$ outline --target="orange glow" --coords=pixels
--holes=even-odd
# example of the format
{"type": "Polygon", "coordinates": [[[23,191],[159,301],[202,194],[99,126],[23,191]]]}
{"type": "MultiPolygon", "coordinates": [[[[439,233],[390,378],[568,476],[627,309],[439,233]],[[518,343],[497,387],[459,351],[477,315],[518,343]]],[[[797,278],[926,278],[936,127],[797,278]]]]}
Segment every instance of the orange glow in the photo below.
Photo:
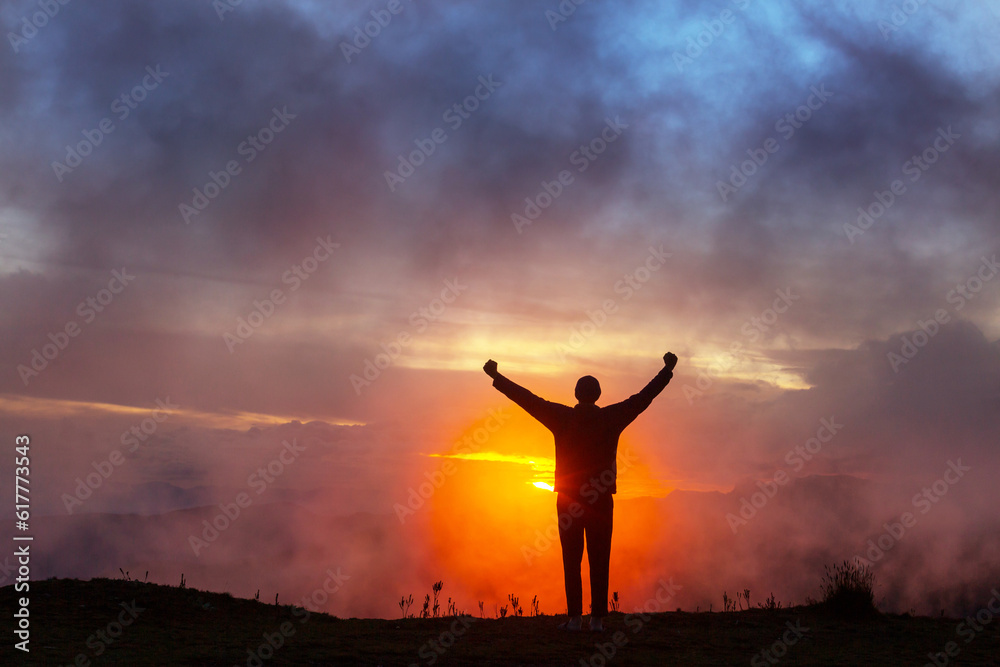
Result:
{"type": "Polygon", "coordinates": [[[517,464],[529,467],[534,474],[527,483],[543,489],[553,491],[555,463],[554,459],[547,457],[532,457],[520,455],[503,454],[498,452],[489,451],[487,452],[476,452],[454,453],[439,455],[434,453],[430,456],[463,460],[486,461],[517,464]]]}
{"type": "MultiPolygon", "coordinates": [[[[526,614],[532,595],[538,595],[544,613],[565,613],[562,566],[552,482],[554,467],[552,435],[526,415],[517,415],[482,445],[482,451],[439,454],[455,462],[455,471],[430,500],[431,541],[436,561],[441,568],[440,575],[465,607],[474,611],[479,600],[485,601],[487,613],[493,615],[493,603],[506,604],[509,593],[518,596],[526,614]]],[[[650,473],[637,446],[623,439],[619,452],[630,451],[630,458],[620,460],[619,484],[616,504],[626,501],[626,512],[616,511],[612,558],[612,591],[641,587],[640,573],[649,571],[650,564],[658,567],[661,556],[652,552],[651,531],[656,531],[658,519],[652,498],[668,493],[650,473]]],[[[584,558],[584,601],[589,605],[588,568],[584,558]]]]}

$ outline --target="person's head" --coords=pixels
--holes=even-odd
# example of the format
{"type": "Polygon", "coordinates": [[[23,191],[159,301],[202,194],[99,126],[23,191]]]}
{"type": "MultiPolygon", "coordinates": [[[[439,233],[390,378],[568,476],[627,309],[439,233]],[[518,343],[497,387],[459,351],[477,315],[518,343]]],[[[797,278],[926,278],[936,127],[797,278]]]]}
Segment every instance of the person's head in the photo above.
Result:
{"type": "Polygon", "coordinates": [[[597,379],[589,375],[580,378],[576,384],[575,395],[578,401],[582,404],[595,404],[601,393],[601,388],[597,379]]]}

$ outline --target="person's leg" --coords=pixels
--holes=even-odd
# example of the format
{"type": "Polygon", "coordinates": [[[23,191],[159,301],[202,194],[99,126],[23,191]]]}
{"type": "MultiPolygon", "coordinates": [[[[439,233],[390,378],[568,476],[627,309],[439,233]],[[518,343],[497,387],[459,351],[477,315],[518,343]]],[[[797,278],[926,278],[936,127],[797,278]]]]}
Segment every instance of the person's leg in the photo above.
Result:
{"type": "Polygon", "coordinates": [[[613,523],[613,501],[611,495],[607,495],[589,508],[589,515],[586,525],[586,541],[591,582],[591,629],[603,629],[602,620],[608,613],[609,568],[613,523]]]}
{"type": "Polygon", "coordinates": [[[584,548],[584,531],[582,522],[570,514],[569,509],[574,500],[563,494],[557,494],[557,512],[559,519],[559,533],[562,550],[562,555],[567,606],[571,629],[579,629],[580,621],[582,614],[582,588],[581,567],[584,548]]]}

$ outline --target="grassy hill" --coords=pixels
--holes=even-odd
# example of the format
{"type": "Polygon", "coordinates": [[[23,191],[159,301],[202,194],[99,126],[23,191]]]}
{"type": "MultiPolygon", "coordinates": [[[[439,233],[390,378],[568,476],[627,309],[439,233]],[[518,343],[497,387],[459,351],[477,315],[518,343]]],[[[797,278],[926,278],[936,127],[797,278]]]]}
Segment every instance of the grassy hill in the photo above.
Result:
{"type": "Polygon", "coordinates": [[[968,643],[956,633],[957,619],[883,615],[860,624],[838,619],[819,606],[723,613],[659,613],[643,617],[612,614],[603,633],[564,633],[556,627],[565,617],[547,616],[498,619],[461,618],[388,620],[340,619],[290,606],[235,598],[228,595],[135,581],[52,579],[31,583],[31,654],[14,650],[12,618],[16,598],[12,585],[0,589],[4,625],[0,664],[53,665],[461,665],[774,665],[900,665],[925,665],[931,652],[941,652],[953,640],[961,651],[946,664],[1000,665],[1000,618],[988,625],[968,643]]]}

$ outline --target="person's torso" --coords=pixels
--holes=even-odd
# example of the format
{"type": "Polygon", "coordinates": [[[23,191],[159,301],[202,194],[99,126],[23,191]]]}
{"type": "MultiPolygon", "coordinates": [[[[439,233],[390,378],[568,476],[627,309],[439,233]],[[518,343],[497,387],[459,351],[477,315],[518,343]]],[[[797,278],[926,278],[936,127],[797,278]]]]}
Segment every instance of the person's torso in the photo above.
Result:
{"type": "Polygon", "coordinates": [[[615,490],[617,473],[616,464],[617,447],[621,429],[614,418],[613,412],[595,405],[576,405],[554,432],[556,455],[556,485],[558,491],[579,495],[583,486],[600,489],[607,488],[612,494],[615,490]]]}

